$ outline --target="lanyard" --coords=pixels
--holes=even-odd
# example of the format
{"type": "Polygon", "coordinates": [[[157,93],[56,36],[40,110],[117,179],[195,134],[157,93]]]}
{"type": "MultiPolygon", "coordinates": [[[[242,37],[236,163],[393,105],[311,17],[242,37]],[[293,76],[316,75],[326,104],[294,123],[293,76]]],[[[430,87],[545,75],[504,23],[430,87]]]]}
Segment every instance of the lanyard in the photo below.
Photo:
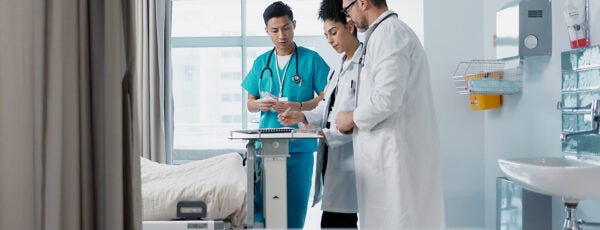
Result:
{"type": "Polygon", "coordinates": [[[278,58],[277,55],[275,59],[276,61],[276,71],[279,83],[279,98],[283,97],[282,96],[283,84],[285,78],[287,74],[287,71],[289,67],[289,64],[292,58],[293,58],[293,54],[284,66],[284,70],[283,77],[280,76],[279,66],[278,62],[278,58]]]}

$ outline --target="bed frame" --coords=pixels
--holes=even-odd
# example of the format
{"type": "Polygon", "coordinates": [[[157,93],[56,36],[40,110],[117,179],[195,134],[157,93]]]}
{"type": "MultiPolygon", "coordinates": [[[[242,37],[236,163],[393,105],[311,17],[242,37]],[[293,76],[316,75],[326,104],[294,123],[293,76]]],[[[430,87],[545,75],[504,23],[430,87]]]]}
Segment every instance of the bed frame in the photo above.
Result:
{"type": "Polygon", "coordinates": [[[232,224],[223,220],[182,220],[180,221],[143,221],[143,230],[226,230],[233,229],[232,224]]]}

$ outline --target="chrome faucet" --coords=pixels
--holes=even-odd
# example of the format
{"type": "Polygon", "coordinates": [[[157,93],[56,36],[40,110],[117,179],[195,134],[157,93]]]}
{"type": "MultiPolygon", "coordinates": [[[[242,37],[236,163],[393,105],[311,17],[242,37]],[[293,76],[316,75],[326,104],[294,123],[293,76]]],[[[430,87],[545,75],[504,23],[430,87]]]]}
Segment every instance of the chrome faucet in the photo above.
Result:
{"type": "Polygon", "coordinates": [[[563,198],[564,203],[565,211],[567,215],[563,223],[563,230],[584,230],[584,227],[592,227],[596,229],[600,227],[600,223],[596,222],[592,222],[586,221],[582,219],[576,219],[575,214],[576,207],[578,206],[578,202],[573,203],[564,201],[564,199],[563,198]]]}
{"type": "Polygon", "coordinates": [[[592,134],[599,134],[599,130],[597,126],[595,129],[584,131],[578,132],[566,133],[562,133],[560,136],[561,141],[566,141],[569,137],[577,135],[592,134]]]}
{"type": "Polygon", "coordinates": [[[592,121],[592,129],[584,131],[567,133],[562,133],[560,137],[561,141],[566,141],[568,137],[576,135],[593,134],[600,134],[599,124],[600,119],[600,115],[599,108],[600,100],[594,100],[589,105],[582,107],[563,107],[562,103],[560,102],[557,103],[557,109],[562,111],[563,113],[570,114],[590,114],[592,121]]]}

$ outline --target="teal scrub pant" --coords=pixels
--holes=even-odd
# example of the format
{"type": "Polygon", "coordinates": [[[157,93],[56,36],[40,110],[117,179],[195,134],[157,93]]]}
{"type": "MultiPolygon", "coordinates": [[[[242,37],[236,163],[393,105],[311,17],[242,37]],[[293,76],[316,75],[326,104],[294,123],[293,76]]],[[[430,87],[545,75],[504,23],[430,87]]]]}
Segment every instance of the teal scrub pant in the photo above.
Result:
{"type": "MultiPolygon", "coordinates": [[[[293,152],[289,158],[288,157],[286,162],[287,182],[287,218],[288,228],[302,229],[303,228],[308,206],[308,202],[311,184],[314,160],[314,152],[293,152]]],[[[262,182],[262,178],[259,177],[254,186],[255,192],[255,196],[254,200],[255,204],[255,222],[259,222],[264,223],[263,210],[263,192],[261,186],[262,182]]]]}

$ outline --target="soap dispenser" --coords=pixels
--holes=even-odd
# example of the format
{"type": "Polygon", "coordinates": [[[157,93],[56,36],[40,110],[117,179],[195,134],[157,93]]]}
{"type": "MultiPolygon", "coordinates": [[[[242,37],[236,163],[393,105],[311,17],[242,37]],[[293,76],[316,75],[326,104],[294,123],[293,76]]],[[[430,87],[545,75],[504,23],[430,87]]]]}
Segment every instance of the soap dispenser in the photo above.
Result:
{"type": "Polygon", "coordinates": [[[564,16],[569,36],[571,49],[574,49],[589,46],[589,29],[587,17],[588,17],[587,10],[589,6],[588,0],[566,0],[563,11],[564,16]]]}
{"type": "Polygon", "coordinates": [[[508,3],[496,12],[496,55],[497,59],[506,59],[516,57],[551,55],[552,49],[552,18],[551,1],[547,0],[515,0],[508,3]]]}

